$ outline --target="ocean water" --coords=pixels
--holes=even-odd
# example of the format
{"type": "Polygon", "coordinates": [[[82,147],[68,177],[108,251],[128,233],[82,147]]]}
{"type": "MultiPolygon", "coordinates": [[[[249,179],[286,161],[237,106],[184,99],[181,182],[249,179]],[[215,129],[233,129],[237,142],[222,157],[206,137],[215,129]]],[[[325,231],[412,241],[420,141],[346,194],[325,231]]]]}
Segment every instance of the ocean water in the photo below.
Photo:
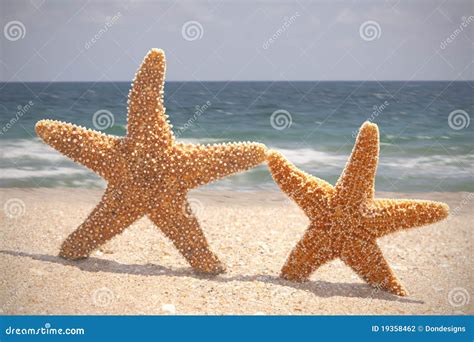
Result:
{"type": "MultiPolygon", "coordinates": [[[[359,82],[167,82],[165,90],[165,104],[178,140],[197,143],[214,143],[230,141],[258,141],[279,150],[300,168],[334,184],[342,170],[351,151],[358,127],[366,120],[378,123],[381,133],[381,152],[376,184],[378,190],[404,192],[455,191],[474,191],[473,166],[473,123],[469,122],[474,112],[474,82],[359,82]]],[[[92,128],[100,128],[106,133],[122,136],[126,133],[126,102],[130,84],[126,82],[100,83],[0,83],[0,187],[105,187],[104,181],[82,166],[75,164],[41,142],[35,135],[34,126],[37,121],[44,118],[62,120],[92,128]],[[107,117],[94,121],[94,115],[102,115],[112,113],[113,122],[107,117]]],[[[267,168],[263,165],[249,171],[214,183],[211,188],[239,190],[276,189],[267,168]]]]}

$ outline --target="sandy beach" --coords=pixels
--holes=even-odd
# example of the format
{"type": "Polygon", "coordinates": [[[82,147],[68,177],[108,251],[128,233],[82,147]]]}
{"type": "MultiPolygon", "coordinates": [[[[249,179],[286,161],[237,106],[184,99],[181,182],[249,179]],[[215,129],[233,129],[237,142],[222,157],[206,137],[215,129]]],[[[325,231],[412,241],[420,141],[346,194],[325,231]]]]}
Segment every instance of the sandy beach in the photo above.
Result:
{"type": "Polygon", "coordinates": [[[285,315],[382,314],[473,314],[473,272],[472,250],[473,242],[474,194],[465,192],[404,194],[378,193],[377,197],[428,199],[448,202],[451,208],[451,217],[437,224],[394,234],[379,240],[379,244],[394,270],[410,293],[408,297],[400,298],[368,286],[340,261],[334,261],[317,270],[306,284],[294,284],[277,277],[288,254],[306,228],[308,220],[299,208],[279,192],[240,192],[201,190],[190,194],[193,209],[198,217],[212,248],[228,268],[227,273],[214,277],[195,274],[162,233],[145,218],[136,222],[121,235],[109,242],[83,261],[71,262],[57,256],[61,243],[85,218],[101,197],[102,190],[60,189],[11,189],[0,189],[0,270],[0,308],[3,314],[125,314],[133,315],[188,314],[220,315],[237,314],[285,315]]]}

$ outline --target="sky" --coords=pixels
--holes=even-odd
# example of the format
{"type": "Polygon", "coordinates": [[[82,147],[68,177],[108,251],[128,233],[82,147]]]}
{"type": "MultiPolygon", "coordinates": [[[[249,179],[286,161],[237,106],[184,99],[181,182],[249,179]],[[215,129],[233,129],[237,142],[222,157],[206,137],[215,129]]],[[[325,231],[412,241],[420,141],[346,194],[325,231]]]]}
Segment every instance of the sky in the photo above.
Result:
{"type": "Polygon", "coordinates": [[[132,1],[0,0],[0,81],[130,81],[148,50],[154,47],[164,49],[167,56],[167,81],[241,80],[472,80],[474,75],[473,60],[474,44],[474,4],[471,0],[430,1],[408,0],[384,1],[248,1],[132,1]]]}

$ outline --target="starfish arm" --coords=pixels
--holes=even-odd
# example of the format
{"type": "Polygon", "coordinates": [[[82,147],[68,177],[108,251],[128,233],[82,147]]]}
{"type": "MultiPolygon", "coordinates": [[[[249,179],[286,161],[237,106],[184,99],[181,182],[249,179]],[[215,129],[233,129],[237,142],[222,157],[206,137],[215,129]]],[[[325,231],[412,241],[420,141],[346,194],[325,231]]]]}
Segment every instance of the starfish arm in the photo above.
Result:
{"type": "Polygon", "coordinates": [[[404,229],[421,226],[437,222],[447,217],[449,212],[449,206],[443,203],[431,201],[376,199],[368,210],[364,220],[364,224],[368,230],[375,233],[378,238],[388,234],[404,229]]]}
{"type": "Polygon", "coordinates": [[[177,144],[176,146],[178,155],[182,155],[186,160],[185,168],[182,173],[182,180],[191,188],[206,184],[232,174],[244,171],[256,166],[264,161],[266,149],[265,145],[258,143],[230,143],[228,144],[219,144],[206,146],[189,144],[177,144]]]}
{"type": "Polygon", "coordinates": [[[110,179],[117,169],[118,164],[116,156],[118,148],[120,144],[120,139],[112,136],[71,124],[52,120],[41,120],[36,124],[35,129],[38,136],[46,143],[61,153],[75,161],[87,167],[106,179],[110,179]]]}
{"type": "Polygon", "coordinates": [[[374,286],[388,291],[399,296],[406,296],[408,293],[392,271],[375,240],[371,241],[366,241],[358,239],[355,239],[350,242],[346,243],[341,254],[341,259],[349,266],[363,279],[368,283],[374,286]]]}
{"type": "Polygon", "coordinates": [[[311,274],[319,267],[335,258],[335,256],[331,248],[331,240],[329,236],[319,229],[310,226],[302,238],[297,244],[290,254],[281,271],[280,276],[285,279],[297,282],[302,282],[307,280],[311,274]]]}
{"type": "Polygon", "coordinates": [[[334,201],[340,205],[345,205],[349,203],[357,205],[367,199],[373,198],[374,194],[374,188],[375,176],[378,162],[379,146],[379,133],[377,125],[367,122],[361,126],[356,142],[349,160],[344,170],[335,187],[336,191],[334,201]]]}
{"type": "Polygon", "coordinates": [[[146,56],[142,64],[137,72],[129,94],[128,105],[128,115],[127,136],[136,139],[151,139],[162,146],[171,146],[174,140],[174,137],[165,110],[163,101],[164,91],[164,84],[166,65],[165,55],[162,50],[152,49],[146,56]]]}
{"type": "Polygon", "coordinates": [[[193,268],[197,271],[212,274],[218,274],[225,271],[225,267],[210,249],[206,238],[196,218],[192,212],[189,203],[185,200],[166,207],[158,207],[148,212],[148,216],[153,223],[159,227],[162,231],[173,243],[178,250],[193,268]]]}
{"type": "Polygon", "coordinates": [[[321,179],[312,176],[298,169],[278,152],[274,151],[270,151],[267,155],[268,165],[273,178],[280,188],[302,208],[309,217],[314,218],[323,212],[328,209],[328,199],[332,196],[334,189],[330,184],[321,179]]]}
{"type": "Polygon", "coordinates": [[[60,255],[65,258],[74,260],[88,257],[92,251],[121,232],[144,214],[138,201],[132,192],[123,191],[119,188],[109,186],[103,196],[101,201],[90,214],[86,220],[64,241],[61,248],[60,255]]]}

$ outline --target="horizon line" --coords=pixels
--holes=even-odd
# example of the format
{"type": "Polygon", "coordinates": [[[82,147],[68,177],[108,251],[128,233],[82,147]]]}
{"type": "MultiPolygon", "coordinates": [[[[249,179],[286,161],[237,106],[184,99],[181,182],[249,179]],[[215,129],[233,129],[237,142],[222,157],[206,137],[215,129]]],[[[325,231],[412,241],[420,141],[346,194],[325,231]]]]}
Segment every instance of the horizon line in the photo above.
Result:
{"type": "MultiPolygon", "coordinates": [[[[198,83],[204,82],[227,83],[236,82],[234,83],[245,82],[263,82],[267,83],[271,82],[275,83],[280,82],[301,82],[299,83],[308,82],[474,82],[474,79],[464,80],[436,79],[430,80],[432,79],[411,80],[399,79],[389,80],[391,79],[383,80],[346,80],[343,79],[339,80],[168,80],[164,83],[171,82],[175,82],[198,83]]],[[[113,80],[105,81],[101,80],[97,81],[93,80],[78,80],[56,81],[41,80],[39,81],[35,80],[23,81],[4,81],[0,80],[0,83],[69,83],[130,83],[133,81],[127,80],[113,80]]]]}

